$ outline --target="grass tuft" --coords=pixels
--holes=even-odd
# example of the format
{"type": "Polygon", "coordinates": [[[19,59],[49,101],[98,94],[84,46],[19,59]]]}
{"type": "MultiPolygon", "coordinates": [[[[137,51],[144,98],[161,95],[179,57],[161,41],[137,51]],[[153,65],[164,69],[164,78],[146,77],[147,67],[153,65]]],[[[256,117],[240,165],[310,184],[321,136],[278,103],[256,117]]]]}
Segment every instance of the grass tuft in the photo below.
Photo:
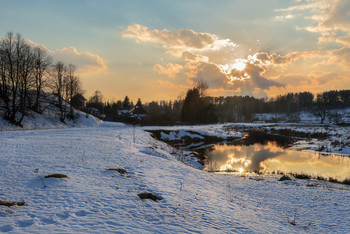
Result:
{"type": "Polygon", "coordinates": [[[138,196],[141,200],[146,199],[150,199],[154,201],[160,200],[164,199],[162,197],[155,195],[151,193],[144,192],[142,193],[137,194],[138,196]]]}
{"type": "Polygon", "coordinates": [[[9,207],[17,205],[18,206],[24,206],[25,204],[25,202],[12,202],[4,201],[0,200],[0,206],[5,206],[9,207]]]}
{"type": "Polygon", "coordinates": [[[64,174],[55,173],[57,174],[50,174],[45,176],[45,178],[68,178],[68,176],[64,174]]]}
{"type": "Polygon", "coordinates": [[[128,173],[125,169],[119,168],[109,168],[105,170],[110,171],[116,171],[121,174],[127,174],[128,173]]]}
{"type": "Polygon", "coordinates": [[[287,175],[284,175],[277,181],[281,181],[290,180],[292,179],[287,175]]]}

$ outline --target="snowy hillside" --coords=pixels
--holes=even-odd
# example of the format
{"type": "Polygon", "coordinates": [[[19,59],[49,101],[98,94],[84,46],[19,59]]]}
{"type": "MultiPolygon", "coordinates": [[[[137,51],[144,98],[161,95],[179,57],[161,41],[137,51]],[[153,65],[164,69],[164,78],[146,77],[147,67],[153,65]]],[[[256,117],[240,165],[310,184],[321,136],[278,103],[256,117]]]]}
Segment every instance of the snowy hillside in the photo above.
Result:
{"type": "Polygon", "coordinates": [[[171,147],[154,139],[140,128],[134,128],[120,124],[106,123],[94,128],[76,128],[33,131],[22,131],[0,132],[0,201],[25,201],[25,206],[0,206],[0,232],[21,233],[189,233],[297,233],[301,232],[322,233],[350,233],[350,193],[346,190],[329,189],[324,183],[300,180],[286,182],[278,181],[277,178],[241,177],[237,174],[214,174],[199,170],[180,162],[171,147]],[[148,199],[141,200],[137,195],[143,192],[148,192],[163,198],[155,202],[148,199]],[[63,173],[69,178],[45,178],[48,174],[63,173]],[[124,169],[127,173],[122,174],[107,168],[124,169]]]}
{"type": "MultiPolygon", "coordinates": [[[[42,98],[42,102],[41,106],[42,112],[41,114],[31,110],[27,110],[27,113],[24,117],[22,123],[23,127],[17,126],[10,123],[3,118],[5,111],[5,109],[1,107],[3,103],[0,102],[0,131],[17,130],[23,130],[46,129],[62,128],[73,127],[89,127],[96,126],[103,121],[101,121],[93,116],[80,111],[75,110],[74,113],[77,118],[73,120],[66,118],[64,124],[59,120],[60,118],[59,108],[54,104],[56,102],[54,97],[52,95],[45,93],[45,98],[42,98]]],[[[67,112],[70,107],[67,103],[67,112]]]]}

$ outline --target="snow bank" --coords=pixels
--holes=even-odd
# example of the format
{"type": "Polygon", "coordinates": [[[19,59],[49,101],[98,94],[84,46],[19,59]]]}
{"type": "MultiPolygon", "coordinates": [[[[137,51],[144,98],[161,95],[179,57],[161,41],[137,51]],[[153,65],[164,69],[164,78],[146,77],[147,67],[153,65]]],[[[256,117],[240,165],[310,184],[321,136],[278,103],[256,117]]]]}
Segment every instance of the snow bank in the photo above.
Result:
{"type": "Polygon", "coordinates": [[[182,140],[189,139],[197,141],[205,140],[207,138],[219,138],[223,140],[235,138],[240,138],[244,135],[241,132],[235,131],[231,129],[227,130],[226,125],[222,124],[218,124],[214,125],[208,125],[186,126],[182,126],[160,127],[155,126],[149,127],[143,127],[144,130],[149,131],[160,131],[160,139],[167,141],[178,141],[182,140]]]}

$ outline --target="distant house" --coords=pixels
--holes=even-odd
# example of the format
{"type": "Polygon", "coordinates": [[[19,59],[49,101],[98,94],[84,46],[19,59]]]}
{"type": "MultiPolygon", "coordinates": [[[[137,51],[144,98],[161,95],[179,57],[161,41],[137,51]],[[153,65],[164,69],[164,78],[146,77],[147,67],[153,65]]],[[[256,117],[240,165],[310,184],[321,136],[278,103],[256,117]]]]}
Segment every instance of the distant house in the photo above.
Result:
{"type": "Polygon", "coordinates": [[[71,101],[72,105],[75,109],[81,110],[84,109],[84,108],[86,104],[86,98],[82,95],[78,93],[74,96],[73,96],[71,101]]]}
{"type": "Polygon", "coordinates": [[[141,119],[145,117],[147,113],[143,108],[139,106],[135,106],[135,107],[131,109],[128,113],[130,117],[135,117],[133,118],[141,119]]]}
{"type": "Polygon", "coordinates": [[[118,110],[118,114],[115,119],[115,121],[129,123],[136,123],[134,122],[143,119],[146,115],[147,113],[142,107],[136,106],[132,107],[129,107],[118,110]]]}
{"type": "Polygon", "coordinates": [[[85,112],[86,112],[94,116],[99,117],[101,116],[100,111],[96,108],[91,107],[87,107],[86,109],[85,107],[85,112]]]}

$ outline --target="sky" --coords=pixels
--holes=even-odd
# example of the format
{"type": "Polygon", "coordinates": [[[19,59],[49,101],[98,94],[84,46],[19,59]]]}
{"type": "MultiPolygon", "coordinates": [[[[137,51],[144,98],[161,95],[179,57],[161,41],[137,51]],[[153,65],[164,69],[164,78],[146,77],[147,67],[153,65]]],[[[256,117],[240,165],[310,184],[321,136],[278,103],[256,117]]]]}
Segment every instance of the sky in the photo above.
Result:
{"type": "Polygon", "coordinates": [[[121,100],[127,95],[136,103],[138,97],[145,102],[156,100],[173,100],[184,96],[187,90],[194,86],[197,79],[205,80],[209,84],[208,95],[217,96],[250,95],[257,97],[272,97],[290,92],[309,91],[315,93],[335,89],[350,89],[350,1],[346,0],[182,0],[175,1],[159,0],[106,0],[102,1],[92,0],[10,0],[0,0],[0,36],[4,37],[8,31],[19,33],[32,44],[44,46],[56,61],[75,64],[78,68],[79,75],[87,98],[96,90],[101,91],[106,101],[121,100]]]}

